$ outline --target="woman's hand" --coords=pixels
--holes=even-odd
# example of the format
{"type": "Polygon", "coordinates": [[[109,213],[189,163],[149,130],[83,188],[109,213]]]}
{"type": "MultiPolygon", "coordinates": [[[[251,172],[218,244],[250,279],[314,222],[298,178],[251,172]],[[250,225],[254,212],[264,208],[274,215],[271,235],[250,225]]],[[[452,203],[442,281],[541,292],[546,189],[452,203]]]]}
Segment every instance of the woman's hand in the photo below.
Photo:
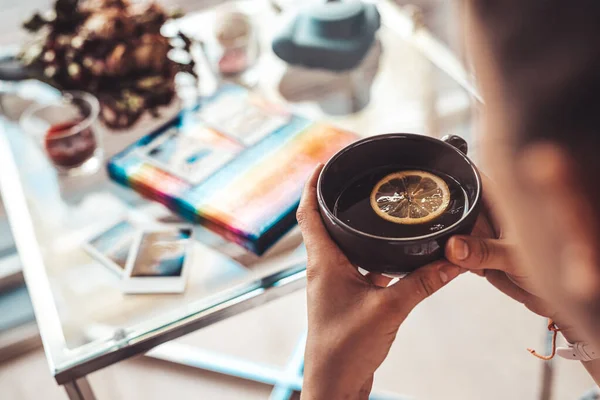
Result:
{"type": "Polygon", "coordinates": [[[505,239],[497,239],[473,236],[454,236],[448,242],[446,248],[446,256],[449,261],[463,268],[482,275],[494,286],[502,292],[525,306],[537,314],[554,319],[555,316],[542,299],[534,294],[535,292],[527,275],[515,262],[512,256],[512,245],[505,239]]]}
{"type": "Polygon", "coordinates": [[[421,268],[387,288],[390,279],[377,275],[364,276],[353,266],[330,238],[322,222],[317,203],[316,190],[318,175],[322,167],[318,167],[307,183],[297,215],[308,253],[307,276],[308,334],[305,356],[304,384],[302,400],[339,399],[366,399],[371,389],[374,373],[386,357],[400,325],[416,305],[460,274],[461,269],[444,260],[421,268]]]}
{"type": "Polygon", "coordinates": [[[505,294],[524,305],[536,314],[552,319],[559,327],[567,339],[571,341],[578,341],[578,336],[564,319],[559,316],[548,304],[545,300],[538,296],[525,268],[522,268],[513,256],[513,246],[508,238],[504,238],[493,215],[493,201],[488,197],[493,184],[489,179],[483,176],[483,184],[486,191],[484,197],[484,210],[479,217],[472,234],[468,236],[454,236],[448,241],[445,251],[446,258],[454,264],[486,278],[492,285],[505,294]]]}

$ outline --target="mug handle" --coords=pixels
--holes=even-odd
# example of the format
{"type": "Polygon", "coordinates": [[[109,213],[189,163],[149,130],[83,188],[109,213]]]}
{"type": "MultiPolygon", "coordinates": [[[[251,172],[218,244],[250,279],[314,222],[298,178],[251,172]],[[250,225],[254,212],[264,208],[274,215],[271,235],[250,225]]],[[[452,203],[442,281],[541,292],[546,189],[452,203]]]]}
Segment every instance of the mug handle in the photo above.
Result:
{"type": "Polygon", "coordinates": [[[461,137],[456,135],[445,135],[441,140],[449,144],[457,149],[465,155],[467,155],[468,151],[468,145],[466,141],[461,137]]]}

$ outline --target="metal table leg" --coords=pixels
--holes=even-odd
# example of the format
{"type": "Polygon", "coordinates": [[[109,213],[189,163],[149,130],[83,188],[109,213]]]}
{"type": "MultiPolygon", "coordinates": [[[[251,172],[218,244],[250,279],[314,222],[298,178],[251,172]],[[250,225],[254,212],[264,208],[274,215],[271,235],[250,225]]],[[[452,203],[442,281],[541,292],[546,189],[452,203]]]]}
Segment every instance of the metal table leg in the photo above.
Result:
{"type": "Polygon", "coordinates": [[[64,387],[70,400],[95,400],[96,398],[93,392],[91,387],[88,382],[86,377],[83,377],[65,384],[64,383],[64,387]]]}
{"type": "MultiPolygon", "coordinates": [[[[554,364],[554,360],[550,360],[545,362],[542,366],[542,370],[541,385],[540,391],[539,400],[549,400],[553,397],[554,371],[555,373],[554,364]]],[[[547,330],[545,333],[545,354],[550,354],[552,350],[552,342],[553,332],[547,330]]]]}

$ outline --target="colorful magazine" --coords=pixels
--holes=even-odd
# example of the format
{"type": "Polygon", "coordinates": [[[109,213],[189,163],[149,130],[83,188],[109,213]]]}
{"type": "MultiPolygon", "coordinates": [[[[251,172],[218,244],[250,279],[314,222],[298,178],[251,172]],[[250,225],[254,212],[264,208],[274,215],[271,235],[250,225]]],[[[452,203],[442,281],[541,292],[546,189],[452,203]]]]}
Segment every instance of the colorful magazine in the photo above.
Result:
{"type": "Polygon", "coordinates": [[[340,149],[358,139],[353,133],[322,123],[317,123],[290,113],[281,107],[264,101],[261,97],[238,86],[226,85],[211,97],[201,100],[199,108],[193,111],[184,111],[174,122],[143,138],[110,160],[108,164],[109,175],[116,181],[130,187],[145,196],[160,202],[187,220],[200,223],[226,238],[239,244],[260,255],[296,224],[295,215],[304,182],[317,164],[326,161],[340,149]]]}

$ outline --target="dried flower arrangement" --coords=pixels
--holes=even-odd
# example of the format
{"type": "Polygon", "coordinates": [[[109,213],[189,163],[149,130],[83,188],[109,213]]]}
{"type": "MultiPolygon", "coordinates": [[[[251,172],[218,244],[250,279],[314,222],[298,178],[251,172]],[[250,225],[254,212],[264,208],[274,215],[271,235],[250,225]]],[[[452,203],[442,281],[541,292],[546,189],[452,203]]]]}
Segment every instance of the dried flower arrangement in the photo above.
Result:
{"type": "Polygon", "coordinates": [[[101,117],[105,124],[114,129],[122,129],[133,125],[146,110],[156,115],[157,107],[169,104],[175,96],[175,75],[179,72],[186,72],[194,75],[194,62],[190,52],[192,41],[180,32],[176,38],[165,38],[161,33],[161,28],[168,19],[180,17],[181,13],[169,13],[155,2],[135,3],[126,0],[56,0],[53,10],[43,14],[36,13],[22,26],[35,36],[24,46],[19,56],[20,61],[35,73],[37,78],[63,90],[85,90],[97,96],[102,104],[101,117]],[[174,49],[184,54],[184,62],[174,60],[168,56],[174,49]]]}

